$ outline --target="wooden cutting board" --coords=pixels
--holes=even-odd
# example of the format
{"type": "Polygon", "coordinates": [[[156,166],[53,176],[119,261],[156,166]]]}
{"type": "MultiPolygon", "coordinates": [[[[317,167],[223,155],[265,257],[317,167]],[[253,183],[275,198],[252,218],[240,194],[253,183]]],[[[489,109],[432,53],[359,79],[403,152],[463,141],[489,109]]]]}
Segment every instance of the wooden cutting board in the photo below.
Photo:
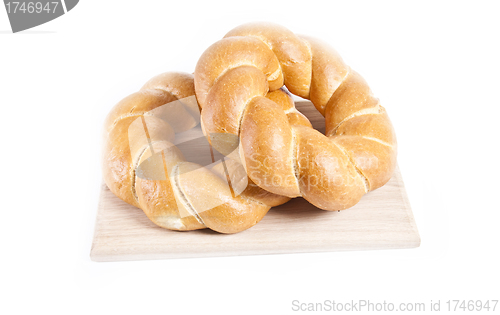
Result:
{"type": "MultiPolygon", "coordinates": [[[[116,261],[221,256],[316,252],[350,250],[396,249],[419,247],[420,238],[410,206],[399,169],[397,168],[392,178],[384,187],[369,193],[354,207],[340,212],[332,212],[320,210],[301,198],[296,198],[281,206],[274,208],[255,226],[245,231],[230,235],[220,234],[209,229],[185,232],[172,231],[161,228],[152,223],[141,210],[124,202],[117,197],[103,184],[101,190],[91,254],[91,259],[95,261],[116,261]]],[[[324,118],[318,113],[310,102],[297,102],[296,107],[309,118],[314,127],[324,133],[324,118]]]]}

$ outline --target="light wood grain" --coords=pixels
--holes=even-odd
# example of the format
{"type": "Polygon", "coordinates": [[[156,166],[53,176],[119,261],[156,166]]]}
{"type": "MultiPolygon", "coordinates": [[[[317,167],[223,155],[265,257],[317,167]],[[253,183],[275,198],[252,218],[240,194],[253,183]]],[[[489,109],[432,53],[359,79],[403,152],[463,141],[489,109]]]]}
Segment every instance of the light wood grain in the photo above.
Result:
{"type": "MultiPolygon", "coordinates": [[[[230,235],[220,234],[207,229],[187,232],[178,232],[159,228],[150,221],[141,210],[121,201],[103,184],[102,186],[91,253],[91,259],[95,261],[114,261],[244,255],[337,251],[409,248],[419,247],[420,239],[404,186],[399,167],[393,177],[385,186],[364,196],[356,206],[341,212],[331,212],[318,209],[299,197],[281,206],[271,209],[261,222],[246,231],[230,235]]],[[[324,132],[324,119],[314,108],[310,102],[299,102],[296,107],[310,119],[316,129],[324,132]]]]}

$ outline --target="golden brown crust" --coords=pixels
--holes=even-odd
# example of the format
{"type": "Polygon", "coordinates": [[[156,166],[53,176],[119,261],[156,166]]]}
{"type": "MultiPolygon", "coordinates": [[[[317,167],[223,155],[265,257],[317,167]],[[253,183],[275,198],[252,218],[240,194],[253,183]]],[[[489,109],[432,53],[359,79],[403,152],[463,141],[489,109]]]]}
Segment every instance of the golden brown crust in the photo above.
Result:
{"type": "MultiPolygon", "coordinates": [[[[112,109],[105,122],[104,131],[105,137],[102,163],[104,179],[111,191],[123,200],[142,209],[151,221],[159,226],[174,230],[191,230],[209,228],[222,233],[235,233],[248,228],[259,222],[271,207],[287,202],[289,198],[278,196],[263,190],[251,182],[247,185],[247,176],[241,164],[235,161],[227,160],[229,176],[233,186],[228,185],[227,178],[216,171],[221,168],[217,164],[212,171],[200,165],[187,162],[178,148],[173,145],[175,132],[183,131],[199,122],[199,113],[195,104],[185,97],[194,96],[193,76],[185,73],[164,73],[153,78],[144,85],[141,90],[123,99],[112,109]]],[[[267,80],[263,81],[267,93],[267,80]]]]}
{"type": "Polygon", "coordinates": [[[266,78],[261,71],[254,67],[248,67],[243,66],[229,70],[219,78],[218,83],[212,89],[213,92],[208,95],[205,105],[203,109],[204,113],[202,117],[205,128],[209,129],[214,133],[230,133],[238,136],[239,125],[243,109],[247,106],[247,101],[259,95],[265,95],[268,90],[268,84],[266,78]],[[232,93],[236,88],[239,93],[237,94],[232,93]]]}
{"type": "Polygon", "coordinates": [[[280,88],[283,84],[283,78],[278,59],[268,48],[263,42],[257,39],[251,38],[241,41],[239,37],[224,39],[214,44],[207,49],[198,62],[195,71],[195,79],[198,83],[196,95],[200,105],[205,104],[208,91],[216,81],[228,70],[247,65],[258,68],[267,78],[270,91],[280,88]]]}
{"type": "Polygon", "coordinates": [[[299,125],[308,127],[312,128],[310,121],[300,112],[296,109],[292,98],[289,92],[282,88],[277,90],[267,93],[266,97],[281,106],[281,107],[285,112],[289,121],[290,125],[299,125]]]}
{"type": "Polygon", "coordinates": [[[324,115],[325,108],[332,95],[339,87],[345,79],[349,72],[349,68],[343,61],[340,55],[331,47],[325,43],[317,39],[309,37],[301,37],[310,44],[311,52],[314,57],[312,60],[312,72],[310,94],[308,97],[322,115],[324,115]]]}
{"type": "Polygon", "coordinates": [[[310,128],[298,127],[294,127],[297,137],[297,163],[300,176],[299,181],[302,194],[306,200],[314,200],[314,204],[321,209],[330,210],[342,210],[355,205],[366,192],[363,180],[359,175],[355,167],[351,162],[348,156],[334,143],[319,132],[310,128]]]}
{"type": "Polygon", "coordinates": [[[365,80],[357,73],[351,70],[351,71],[344,81],[334,93],[328,102],[324,113],[327,132],[333,128],[335,128],[348,117],[361,111],[376,107],[379,103],[379,100],[374,97],[365,80]]]}
{"type": "Polygon", "coordinates": [[[308,83],[311,79],[312,60],[310,50],[306,42],[284,27],[271,23],[249,23],[236,27],[224,36],[228,38],[235,36],[240,36],[253,37],[265,42],[268,47],[272,49],[273,52],[279,60],[284,78],[284,82],[290,92],[299,96],[306,98],[309,96],[310,85],[308,83]]]}
{"type": "Polygon", "coordinates": [[[288,120],[285,114],[278,104],[264,97],[254,97],[244,112],[241,124],[241,149],[244,154],[245,162],[247,173],[251,180],[260,187],[279,195],[284,195],[290,197],[296,197],[300,195],[298,184],[295,175],[294,167],[295,163],[293,156],[292,130],[290,129],[288,120]]]}
{"type": "Polygon", "coordinates": [[[152,78],[147,82],[144,85],[140,90],[145,90],[156,89],[165,91],[169,93],[179,99],[185,98],[193,95],[194,87],[194,83],[193,76],[187,73],[173,72],[167,72],[158,75],[152,78]]]}
{"type": "Polygon", "coordinates": [[[307,37],[299,37],[282,26],[266,23],[249,23],[231,30],[224,38],[207,49],[198,62],[195,72],[195,88],[206,133],[229,133],[240,136],[239,157],[253,182],[268,191],[290,197],[302,196],[318,207],[329,210],[341,210],[356,204],[362,195],[385,184],[391,178],[396,162],[396,139],[389,119],[363,78],[347,66],[336,51],[321,41],[307,37]],[[289,91],[299,96],[310,99],[321,114],[325,116],[326,137],[310,128],[310,123],[287,102],[280,84],[282,78],[289,91]],[[321,179],[316,185],[311,185],[312,178],[321,179]],[[264,79],[269,83],[266,91],[264,79]],[[335,180],[339,180],[342,184],[335,184],[335,180]]]}

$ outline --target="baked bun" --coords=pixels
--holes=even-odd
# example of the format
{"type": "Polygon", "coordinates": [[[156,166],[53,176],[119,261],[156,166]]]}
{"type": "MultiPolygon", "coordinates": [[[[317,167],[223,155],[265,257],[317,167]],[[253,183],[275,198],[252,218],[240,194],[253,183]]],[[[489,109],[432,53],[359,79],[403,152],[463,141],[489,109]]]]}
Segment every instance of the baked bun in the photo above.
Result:
{"type": "MultiPolygon", "coordinates": [[[[212,158],[209,165],[201,165],[186,160],[185,153],[198,157],[210,157],[210,148],[199,127],[200,115],[195,96],[193,78],[192,74],[171,72],[158,75],[149,81],[138,91],[121,100],[111,111],[105,121],[102,167],[106,184],[113,193],[126,202],[142,209],[152,222],[163,228],[182,231],[208,228],[223,233],[235,233],[249,228],[261,220],[270,208],[286,202],[289,198],[270,193],[256,186],[247,176],[243,167],[239,161],[231,158],[231,152],[221,160],[216,161],[212,158]],[[191,133],[190,138],[200,137],[207,145],[199,144],[182,151],[183,143],[177,143],[176,135],[185,135],[191,133]]],[[[291,102],[285,95],[281,95],[282,102],[291,102]]]]}
{"type": "MultiPolygon", "coordinates": [[[[282,26],[266,23],[253,23],[240,26],[229,32],[225,37],[208,48],[198,61],[194,76],[197,101],[202,108],[201,119],[206,135],[230,134],[240,142],[239,152],[241,160],[250,179],[260,187],[272,193],[292,198],[302,196],[317,207],[327,210],[342,210],[355,205],[365,193],[383,186],[391,177],[395,168],[397,147],[395,134],[387,113],[361,76],[345,64],[337,52],[326,44],[313,38],[298,36],[282,26]],[[277,91],[284,86],[295,95],[311,100],[326,121],[326,135],[307,126],[291,123],[288,113],[275,99],[266,96],[270,92],[277,91]]],[[[219,145],[211,141],[214,148],[219,145]]]]}

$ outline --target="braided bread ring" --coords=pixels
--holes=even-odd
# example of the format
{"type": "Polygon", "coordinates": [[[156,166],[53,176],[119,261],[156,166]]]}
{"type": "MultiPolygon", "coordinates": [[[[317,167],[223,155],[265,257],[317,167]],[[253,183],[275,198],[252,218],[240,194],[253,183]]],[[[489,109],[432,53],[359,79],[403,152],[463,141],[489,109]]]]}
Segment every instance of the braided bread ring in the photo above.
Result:
{"type": "Polygon", "coordinates": [[[231,183],[236,183],[247,176],[241,164],[231,160],[225,162],[226,171],[220,162],[210,170],[195,163],[186,162],[180,150],[172,144],[179,125],[179,120],[191,121],[191,127],[197,123],[193,117],[199,116],[198,105],[194,105],[194,109],[186,105],[187,113],[166,113],[165,120],[151,114],[161,106],[191,96],[194,100],[194,84],[192,75],[183,73],[165,73],[151,79],[137,92],[123,99],[111,111],[105,121],[105,135],[102,165],[105,183],[113,193],[126,202],[142,209],[152,222],[161,227],[174,230],[193,230],[207,228],[223,233],[234,233],[247,229],[260,221],[270,208],[286,202],[289,198],[270,193],[258,187],[249,180],[238,196],[233,196],[226,181],[226,174],[229,174],[231,183]],[[136,126],[143,131],[143,123],[147,128],[147,140],[138,141],[142,133],[133,131],[136,126]],[[153,174],[154,179],[138,175],[139,171],[153,174]],[[140,168],[144,165],[149,165],[150,170],[146,167],[140,168]],[[171,176],[159,176],[166,173],[171,176]]]}
{"type": "Polygon", "coordinates": [[[195,72],[195,88],[198,102],[202,109],[201,123],[206,134],[230,133],[240,138],[240,157],[251,180],[262,188],[273,193],[289,197],[302,196],[317,207],[327,210],[342,210],[355,205],[365,193],[383,186],[391,177],[395,167],[397,146],[394,130],[385,110],[374,96],[363,78],[348,67],[334,49],[315,39],[297,36],[285,28],[277,25],[253,23],[240,26],[229,32],[225,37],[208,48],[199,59],[195,72]],[[278,89],[284,85],[292,93],[311,100],[315,107],[326,119],[326,136],[313,129],[290,124],[282,108],[264,95],[278,89]]]}

